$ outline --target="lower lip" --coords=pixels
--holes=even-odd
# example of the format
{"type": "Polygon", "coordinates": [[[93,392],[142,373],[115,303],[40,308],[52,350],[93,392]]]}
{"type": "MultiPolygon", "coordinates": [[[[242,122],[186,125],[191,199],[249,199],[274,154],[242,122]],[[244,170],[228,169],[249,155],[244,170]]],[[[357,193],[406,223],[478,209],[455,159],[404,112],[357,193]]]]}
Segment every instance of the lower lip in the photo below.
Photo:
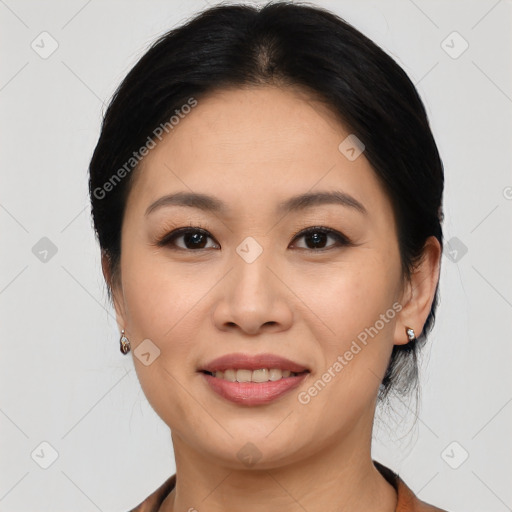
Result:
{"type": "Polygon", "coordinates": [[[277,381],[269,381],[261,383],[247,382],[232,382],[203,373],[201,373],[212,390],[222,397],[230,401],[238,404],[250,406],[267,404],[275,400],[300,385],[304,380],[308,374],[307,372],[296,376],[283,378],[277,381]]]}

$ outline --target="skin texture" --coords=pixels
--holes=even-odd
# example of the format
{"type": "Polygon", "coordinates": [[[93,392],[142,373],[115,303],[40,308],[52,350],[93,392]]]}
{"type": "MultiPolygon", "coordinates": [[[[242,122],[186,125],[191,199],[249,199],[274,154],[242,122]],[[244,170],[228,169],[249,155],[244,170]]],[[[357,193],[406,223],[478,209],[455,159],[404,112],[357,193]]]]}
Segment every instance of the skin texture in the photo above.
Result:
{"type": "MultiPolygon", "coordinates": [[[[408,283],[402,280],[395,222],[391,204],[364,154],[350,162],[337,148],[349,133],[326,106],[297,89],[262,86],[218,91],[205,97],[144,160],[129,195],[122,229],[121,272],[113,291],[119,327],[125,329],[133,352],[144,339],[150,339],[160,350],[160,356],[148,367],[134,357],[135,368],[145,395],[159,416],[171,429],[178,476],[176,489],[165,500],[163,510],[264,510],[353,511],[394,511],[397,494],[372,465],[370,448],[377,393],[394,344],[406,344],[406,325],[419,335],[429,312],[439,275],[440,247],[434,237],[428,239],[423,260],[408,283]],[[232,352],[255,354],[271,352],[305,365],[311,371],[303,385],[269,404],[249,407],[227,401],[211,391],[197,368],[213,359],[232,352]],[[376,323],[397,301],[402,308],[307,405],[299,402],[298,393],[307,389],[348,350],[360,332],[376,323]],[[296,194],[332,190],[345,191],[364,205],[367,215],[342,205],[323,205],[277,217],[276,204],[296,194]],[[227,204],[227,214],[215,214],[184,206],[165,206],[145,215],[147,207],[162,196],[179,191],[212,194],[227,204]],[[199,250],[181,237],[161,248],[156,242],[175,228],[198,225],[210,233],[199,250]],[[343,233],[354,245],[344,246],[328,235],[320,249],[312,249],[311,236],[294,237],[300,230],[321,225],[343,233]],[[264,252],[249,265],[235,250],[249,235],[259,243],[264,252]],[[236,455],[248,441],[255,445],[262,458],[249,468],[236,455]]],[[[106,280],[113,283],[105,258],[103,264],[106,280]]]]}

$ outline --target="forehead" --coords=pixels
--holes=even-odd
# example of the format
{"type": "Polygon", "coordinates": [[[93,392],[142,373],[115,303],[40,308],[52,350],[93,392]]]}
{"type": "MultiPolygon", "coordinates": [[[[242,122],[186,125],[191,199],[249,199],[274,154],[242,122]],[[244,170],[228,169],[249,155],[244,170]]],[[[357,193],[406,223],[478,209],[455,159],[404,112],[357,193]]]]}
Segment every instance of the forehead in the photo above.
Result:
{"type": "Polygon", "coordinates": [[[136,197],[142,201],[153,201],[162,195],[177,191],[217,194],[225,204],[244,203],[255,207],[309,191],[334,189],[342,191],[363,202],[363,197],[373,196],[371,201],[386,200],[374,172],[363,154],[352,162],[340,151],[339,146],[351,133],[328,106],[302,90],[265,87],[220,90],[198,99],[197,106],[181,118],[174,128],[144,159],[134,184],[138,191],[136,197]]]}
{"type": "Polygon", "coordinates": [[[330,143],[337,140],[344,131],[331,109],[302,90],[266,86],[258,87],[234,88],[216,91],[198,101],[198,105],[190,115],[185,117],[170,136],[178,144],[186,141],[186,145],[180,144],[181,148],[198,152],[216,160],[229,162],[233,160],[238,162],[259,160],[269,163],[274,159],[293,161],[306,156],[323,160],[322,156],[330,143]],[[331,135],[320,148],[317,143],[319,137],[324,137],[331,135]]]}

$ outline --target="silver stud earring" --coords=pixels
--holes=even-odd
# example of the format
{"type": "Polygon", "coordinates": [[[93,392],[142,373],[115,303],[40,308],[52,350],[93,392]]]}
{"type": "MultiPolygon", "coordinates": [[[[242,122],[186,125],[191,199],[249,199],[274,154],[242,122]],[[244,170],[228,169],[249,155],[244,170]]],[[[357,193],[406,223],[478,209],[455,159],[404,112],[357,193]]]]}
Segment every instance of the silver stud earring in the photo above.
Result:
{"type": "Polygon", "coordinates": [[[406,333],[408,337],[409,341],[413,341],[414,340],[416,336],[415,335],[414,329],[407,327],[406,328],[406,333]]]}
{"type": "Polygon", "coordinates": [[[124,328],[121,332],[120,343],[120,349],[123,354],[127,354],[130,350],[130,344],[129,340],[125,335],[125,333],[124,328]]]}

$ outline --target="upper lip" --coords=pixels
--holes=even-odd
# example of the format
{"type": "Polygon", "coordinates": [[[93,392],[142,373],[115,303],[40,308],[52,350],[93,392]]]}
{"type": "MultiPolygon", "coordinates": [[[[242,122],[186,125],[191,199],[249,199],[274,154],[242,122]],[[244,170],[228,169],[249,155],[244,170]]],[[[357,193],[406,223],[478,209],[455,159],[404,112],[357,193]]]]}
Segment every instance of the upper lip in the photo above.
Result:
{"type": "Polygon", "coordinates": [[[300,373],[304,371],[309,371],[306,367],[300,364],[283,357],[273,354],[266,353],[254,355],[238,353],[224,355],[213,360],[201,367],[199,371],[209,371],[207,372],[223,371],[227,369],[243,369],[254,370],[267,368],[268,369],[275,369],[288,370],[295,373],[300,373]]]}

